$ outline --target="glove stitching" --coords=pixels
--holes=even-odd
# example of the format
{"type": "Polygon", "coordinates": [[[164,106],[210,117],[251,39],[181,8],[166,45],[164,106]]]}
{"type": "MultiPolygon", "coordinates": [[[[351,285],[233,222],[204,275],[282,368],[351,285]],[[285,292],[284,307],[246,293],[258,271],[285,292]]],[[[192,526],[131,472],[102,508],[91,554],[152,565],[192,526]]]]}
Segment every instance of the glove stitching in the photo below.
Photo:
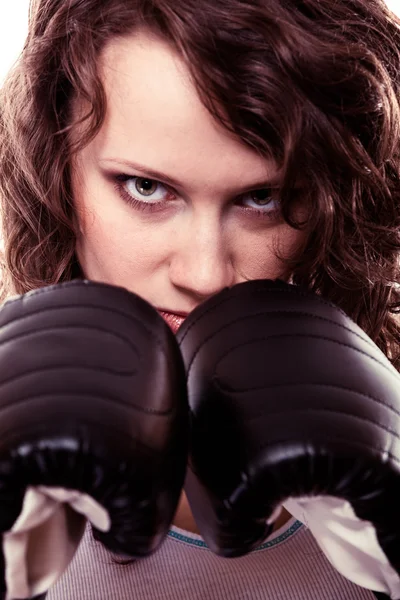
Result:
{"type": "Polygon", "coordinates": [[[256,419],[260,419],[260,417],[269,417],[272,415],[280,415],[290,416],[294,413],[304,412],[311,413],[329,413],[337,415],[342,415],[356,419],[373,425],[383,430],[392,435],[397,439],[400,439],[400,435],[395,431],[386,426],[371,419],[370,418],[343,411],[336,410],[332,408],[306,408],[296,408],[285,411],[269,411],[268,414],[262,413],[246,418],[246,415],[241,415],[246,424],[247,424],[256,419]]]}
{"type": "MultiPolygon", "coordinates": [[[[58,304],[57,307],[50,307],[38,309],[32,312],[26,313],[16,318],[12,319],[12,323],[17,323],[29,318],[34,317],[40,314],[67,308],[68,309],[74,308],[85,309],[97,309],[110,312],[114,315],[117,314],[120,316],[126,317],[129,321],[133,321],[140,324],[146,332],[148,334],[154,338],[155,342],[166,357],[165,344],[158,338],[155,332],[151,330],[138,318],[128,314],[124,311],[113,309],[103,306],[88,304],[72,304],[64,305],[58,304]]],[[[83,328],[89,326],[77,323],[76,325],[72,325],[69,323],[64,327],[70,327],[74,326],[83,328]]],[[[120,335],[109,330],[104,330],[108,333],[112,333],[115,335],[120,335]]],[[[10,322],[0,325],[4,327],[11,324],[10,322]]],[[[103,329],[99,328],[100,332],[103,329]]],[[[164,321],[162,321],[163,325],[164,321]]]]}
{"type": "MultiPolygon", "coordinates": [[[[208,336],[200,345],[193,355],[187,371],[188,376],[192,363],[203,345],[207,343],[211,338],[225,329],[249,318],[253,318],[262,315],[262,316],[282,314],[283,315],[287,314],[294,315],[301,317],[307,316],[334,325],[347,331],[366,343],[376,351],[377,347],[371,339],[364,333],[365,337],[359,333],[340,323],[335,322],[328,318],[301,311],[293,310],[284,310],[279,309],[275,310],[268,310],[254,313],[250,315],[242,316],[225,324],[208,336]]],[[[179,342],[179,347],[183,343],[184,339],[189,332],[191,327],[198,323],[199,319],[197,319],[189,328],[179,342]]],[[[391,368],[397,373],[393,366],[389,363],[391,368]]]]}
{"type": "MultiPolygon", "coordinates": [[[[77,396],[97,400],[102,400],[125,407],[147,414],[152,414],[158,416],[170,416],[175,410],[171,408],[163,411],[146,407],[140,407],[135,404],[121,401],[121,399],[98,394],[95,395],[84,392],[65,392],[61,390],[57,392],[53,388],[52,392],[39,394],[40,395],[31,395],[14,400],[7,404],[1,404],[0,411],[4,409],[16,406],[23,403],[48,397],[49,396],[54,398],[54,396],[59,394],[68,397],[76,398],[77,396]]],[[[50,371],[53,369],[40,369],[42,370],[33,369],[33,370],[25,372],[24,375],[40,372],[50,371]]],[[[6,381],[7,384],[14,379],[18,379],[19,376],[6,381]]],[[[0,385],[0,391],[1,389],[1,383],[0,385]]]]}
{"type": "MultiPolygon", "coordinates": [[[[30,330],[25,330],[21,333],[16,335],[14,333],[10,338],[2,339],[0,336],[0,348],[4,344],[16,341],[34,335],[41,335],[44,333],[68,330],[69,331],[73,329],[82,330],[85,332],[88,330],[93,330],[96,332],[102,332],[114,337],[123,342],[141,359],[141,354],[140,349],[132,344],[131,340],[130,340],[119,333],[100,327],[88,325],[73,325],[69,324],[67,325],[56,325],[49,327],[41,328],[39,331],[37,328],[30,330]]],[[[119,375],[130,375],[135,374],[139,371],[137,368],[127,372],[109,369],[111,368],[101,366],[101,370],[112,373],[116,373],[119,375]]],[[[81,367],[77,366],[77,368],[85,368],[81,367]]]]}
{"type": "MultiPolygon", "coordinates": [[[[375,343],[364,333],[363,335],[346,326],[331,319],[305,311],[300,311],[296,309],[291,310],[287,309],[283,310],[279,308],[275,310],[263,310],[244,316],[243,315],[225,325],[216,332],[230,325],[235,324],[245,319],[259,316],[274,315],[295,315],[301,317],[308,317],[334,325],[349,332],[363,341],[375,349],[377,348],[375,343]]],[[[198,323],[199,319],[191,325],[191,327],[198,323]]],[[[189,328],[185,335],[189,332],[189,328]]],[[[183,341],[184,337],[180,340],[183,341]]]]}
{"type": "MultiPolygon", "coordinates": [[[[251,344],[256,341],[265,341],[269,339],[277,338],[290,337],[294,338],[303,337],[323,340],[339,344],[340,346],[349,348],[356,351],[373,360],[383,367],[393,375],[399,376],[399,374],[390,363],[386,364],[380,361],[376,358],[370,355],[354,346],[323,336],[319,336],[311,334],[271,334],[273,335],[248,340],[224,350],[224,358],[232,351],[245,345],[251,344]]],[[[187,369],[187,380],[189,379],[189,375],[196,357],[209,340],[224,329],[244,319],[242,316],[241,318],[227,324],[215,331],[206,338],[201,343],[193,354],[187,369]]],[[[215,364],[213,377],[216,377],[215,372],[216,365],[215,364]]]]}
{"type": "MultiPolygon", "coordinates": [[[[29,297],[34,297],[54,291],[58,289],[62,289],[70,287],[82,286],[82,284],[94,288],[108,289],[113,288],[126,295],[131,293],[127,289],[120,286],[113,286],[109,284],[85,279],[76,279],[72,280],[54,283],[49,285],[28,291],[23,296],[29,295],[29,297]]],[[[6,301],[7,305],[22,301],[22,295],[18,295],[10,298],[6,301]]]]}
{"type": "MultiPolygon", "coordinates": [[[[350,442],[348,438],[336,436],[328,435],[324,434],[324,438],[322,443],[333,441],[345,442],[354,446],[359,446],[364,449],[373,450],[377,451],[386,456],[387,456],[396,462],[400,464],[400,458],[395,455],[388,450],[380,447],[373,447],[364,442],[356,441],[353,438],[350,442]]],[[[288,444],[288,439],[281,439],[279,440],[275,440],[272,442],[267,442],[262,445],[256,447],[258,451],[262,450],[268,447],[273,447],[280,444],[288,444]]],[[[303,445],[308,445],[307,441],[304,440],[300,443],[303,445]]],[[[293,444],[293,439],[290,439],[289,441],[293,444]]],[[[249,481],[251,482],[253,478],[249,477],[249,481]]],[[[312,441],[315,443],[315,440],[312,441]]]]}
{"type": "MultiPolygon", "coordinates": [[[[82,429],[86,427],[90,428],[94,426],[98,428],[98,431],[103,430],[104,439],[111,438],[110,434],[110,430],[114,431],[120,437],[124,437],[130,446],[130,452],[137,447],[151,454],[159,454],[156,450],[138,437],[134,437],[132,434],[115,427],[110,421],[106,422],[94,419],[90,420],[86,419],[73,424],[74,429],[66,433],[63,431],[61,435],[65,438],[66,434],[67,435],[80,437],[82,429]]],[[[9,430],[1,438],[1,445],[6,446],[14,443],[13,441],[17,436],[18,440],[23,435],[41,435],[45,437],[34,441],[33,443],[42,444],[47,441],[49,437],[60,435],[60,432],[48,432],[47,428],[44,428],[42,422],[26,424],[23,428],[19,428],[16,433],[9,430]]],[[[10,460],[10,456],[15,457],[16,450],[25,444],[22,439],[16,444],[17,448],[2,448],[0,458],[0,465],[10,460]]],[[[124,483],[128,486],[128,480],[125,476],[127,471],[131,468],[137,469],[134,464],[132,468],[131,461],[126,459],[122,462],[118,458],[118,468],[125,478],[124,483]]],[[[85,454],[86,451],[83,445],[91,444],[96,446],[97,442],[88,441],[86,436],[82,436],[77,442],[83,446],[79,449],[67,450],[75,454],[85,454]]],[[[95,456],[96,460],[102,460],[102,457],[95,456]]],[[[63,428],[66,423],[62,423],[59,427],[63,428]]],[[[5,476],[0,468],[1,477],[5,476]]],[[[55,450],[58,451],[63,450],[63,447],[55,450]]],[[[108,453],[107,461],[110,455],[108,453]]],[[[38,451],[42,451],[41,447],[38,451]]]]}
{"type": "MultiPolygon", "coordinates": [[[[327,387],[327,388],[344,390],[369,399],[386,408],[400,418],[400,411],[395,409],[394,407],[387,404],[382,400],[375,397],[367,393],[345,386],[326,383],[314,382],[304,382],[288,383],[276,384],[264,386],[260,386],[238,390],[231,388],[224,387],[219,383],[217,377],[212,381],[221,392],[227,391],[232,394],[239,394],[256,391],[267,390],[277,388],[288,387],[311,386],[327,387]]],[[[260,412],[257,416],[261,416],[264,413],[260,412]]],[[[256,416],[252,416],[251,419],[256,418],[256,416]]],[[[308,410],[315,410],[313,409],[307,409],[308,410]]],[[[398,436],[400,440],[400,435],[398,436]]]]}
{"type": "MultiPolygon", "coordinates": [[[[132,297],[139,301],[146,310],[150,310],[160,319],[160,323],[166,324],[155,308],[145,299],[121,286],[115,286],[102,282],[96,282],[84,279],[73,279],[75,280],[66,281],[39,288],[28,292],[24,296],[19,295],[6,301],[3,306],[12,305],[18,302],[22,303],[24,297],[29,296],[29,298],[52,292],[62,288],[62,289],[84,285],[92,288],[99,288],[103,290],[111,290],[113,294],[117,293],[125,296],[130,303],[132,301],[132,297]]],[[[36,310],[26,316],[39,314],[51,310],[56,310],[60,308],[70,308],[74,307],[81,308],[92,308],[111,311],[115,314],[118,314],[140,323],[146,331],[146,332],[155,337],[155,334],[144,325],[143,321],[123,311],[96,304],[97,305],[87,304],[78,304],[70,303],[67,305],[58,303],[57,307],[50,307],[36,310]]],[[[20,317],[14,321],[20,320],[25,317],[20,317]]],[[[156,344],[161,344],[157,338],[156,344]]]]}
{"type": "Polygon", "coordinates": [[[348,348],[357,352],[374,361],[398,378],[400,377],[399,373],[389,364],[380,361],[375,357],[356,347],[346,343],[325,336],[305,333],[303,334],[286,333],[284,334],[274,334],[257,338],[250,340],[246,339],[246,341],[224,350],[224,354],[223,358],[225,359],[230,352],[237,349],[257,341],[264,341],[275,338],[279,339],[286,338],[306,338],[319,339],[340,345],[339,346],[348,348]]]}
{"type": "MultiPolygon", "coordinates": [[[[279,293],[286,293],[288,292],[308,299],[310,298],[318,300],[319,304],[327,306],[336,310],[339,312],[351,322],[358,327],[358,325],[340,308],[326,300],[320,296],[316,296],[311,293],[306,293],[292,288],[288,288],[284,290],[280,289],[270,289],[258,288],[254,290],[246,290],[246,293],[251,296],[253,295],[254,291],[264,293],[270,292],[279,293]]],[[[195,321],[188,326],[188,328],[184,333],[180,341],[181,344],[193,326],[202,318],[206,316],[226,302],[230,302],[232,299],[236,299],[239,294],[238,293],[233,296],[223,298],[217,303],[213,303],[213,305],[209,307],[199,314],[195,321]]],[[[282,311],[282,312],[296,313],[296,308],[292,311],[282,311]]],[[[340,324],[333,321],[330,322],[340,326],[340,324]]],[[[274,310],[269,312],[275,312],[274,310]]],[[[319,317],[323,319],[325,317],[319,317]]],[[[363,339],[359,334],[355,334],[360,336],[363,339]]]]}

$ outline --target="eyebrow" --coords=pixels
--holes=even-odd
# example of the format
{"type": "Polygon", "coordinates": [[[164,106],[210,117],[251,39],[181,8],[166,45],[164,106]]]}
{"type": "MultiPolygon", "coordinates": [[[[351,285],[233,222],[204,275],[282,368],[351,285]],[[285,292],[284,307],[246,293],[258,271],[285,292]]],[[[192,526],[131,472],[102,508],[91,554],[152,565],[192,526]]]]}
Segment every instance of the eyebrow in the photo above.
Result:
{"type": "MultiPolygon", "coordinates": [[[[125,166],[133,170],[141,173],[149,178],[149,179],[160,180],[174,187],[184,188],[185,187],[183,183],[162,172],[155,170],[145,165],[119,158],[104,158],[99,161],[101,162],[114,163],[118,165],[125,166]]],[[[243,191],[247,191],[255,189],[260,189],[270,187],[277,187],[281,182],[281,177],[277,174],[269,179],[265,179],[248,186],[243,186],[243,191]]]]}

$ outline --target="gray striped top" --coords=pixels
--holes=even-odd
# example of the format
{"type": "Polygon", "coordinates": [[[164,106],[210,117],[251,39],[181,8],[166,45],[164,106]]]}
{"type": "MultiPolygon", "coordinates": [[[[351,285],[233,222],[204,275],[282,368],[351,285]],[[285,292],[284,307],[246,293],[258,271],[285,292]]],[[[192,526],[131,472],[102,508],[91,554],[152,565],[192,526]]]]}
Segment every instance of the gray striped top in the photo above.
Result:
{"type": "Polygon", "coordinates": [[[349,582],[330,565],[308,529],[293,517],[260,547],[246,556],[233,559],[226,559],[215,556],[199,536],[175,527],[171,529],[161,548],[150,557],[125,565],[115,563],[115,558],[98,542],[93,539],[91,530],[87,528],[84,537],[70,566],[56,585],[48,594],[46,600],[192,600],[199,599],[228,600],[374,600],[372,593],[349,582]]]}

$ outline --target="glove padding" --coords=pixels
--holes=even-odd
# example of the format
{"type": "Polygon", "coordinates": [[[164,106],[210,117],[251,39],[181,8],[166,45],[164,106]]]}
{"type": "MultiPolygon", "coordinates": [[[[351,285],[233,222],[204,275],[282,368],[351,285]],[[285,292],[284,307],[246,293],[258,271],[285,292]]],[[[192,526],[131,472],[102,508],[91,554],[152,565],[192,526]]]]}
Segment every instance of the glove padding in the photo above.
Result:
{"type": "Polygon", "coordinates": [[[70,561],[82,536],[86,520],[91,519],[97,536],[111,552],[133,557],[143,557],[156,550],[166,536],[176,510],[185,475],[188,446],[188,409],[183,362],[174,336],[157,311],[141,298],[124,289],[93,282],[76,280],[68,283],[51,286],[11,299],[0,309],[0,521],[7,599],[32,597],[47,591],[70,561]]]}
{"type": "Polygon", "coordinates": [[[308,517],[307,522],[329,559],[339,571],[355,583],[400,597],[400,444],[400,376],[376,345],[343,311],[316,295],[280,281],[251,281],[225,290],[197,308],[186,320],[178,332],[177,337],[186,366],[191,422],[190,456],[185,491],[202,536],[214,552],[227,558],[242,555],[257,547],[269,534],[282,504],[292,510],[298,500],[297,513],[308,517]],[[318,521],[320,514],[332,514],[333,524],[318,521]],[[358,551],[352,564],[345,561],[352,547],[358,551]],[[355,521],[364,532],[352,540],[355,521]],[[374,549],[354,546],[367,539],[374,549]],[[347,549],[343,556],[336,552],[338,544],[347,549]]]}

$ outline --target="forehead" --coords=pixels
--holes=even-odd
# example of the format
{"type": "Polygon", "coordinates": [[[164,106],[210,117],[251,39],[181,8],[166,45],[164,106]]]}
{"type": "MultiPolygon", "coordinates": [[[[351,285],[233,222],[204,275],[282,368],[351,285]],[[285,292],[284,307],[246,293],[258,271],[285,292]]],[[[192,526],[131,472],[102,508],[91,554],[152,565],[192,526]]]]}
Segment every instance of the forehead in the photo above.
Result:
{"type": "Polygon", "coordinates": [[[186,179],[193,186],[220,187],[222,179],[225,191],[231,184],[233,188],[275,175],[275,171],[272,165],[254,151],[236,139],[213,119],[201,102],[191,81],[188,70],[180,58],[167,43],[144,32],[138,32],[130,36],[114,40],[104,49],[101,59],[101,74],[107,97],[107,113],[105,123],[95,142],[95,151],[103,157],[117,157],[142,163],[180,179],[186,179]]]}

